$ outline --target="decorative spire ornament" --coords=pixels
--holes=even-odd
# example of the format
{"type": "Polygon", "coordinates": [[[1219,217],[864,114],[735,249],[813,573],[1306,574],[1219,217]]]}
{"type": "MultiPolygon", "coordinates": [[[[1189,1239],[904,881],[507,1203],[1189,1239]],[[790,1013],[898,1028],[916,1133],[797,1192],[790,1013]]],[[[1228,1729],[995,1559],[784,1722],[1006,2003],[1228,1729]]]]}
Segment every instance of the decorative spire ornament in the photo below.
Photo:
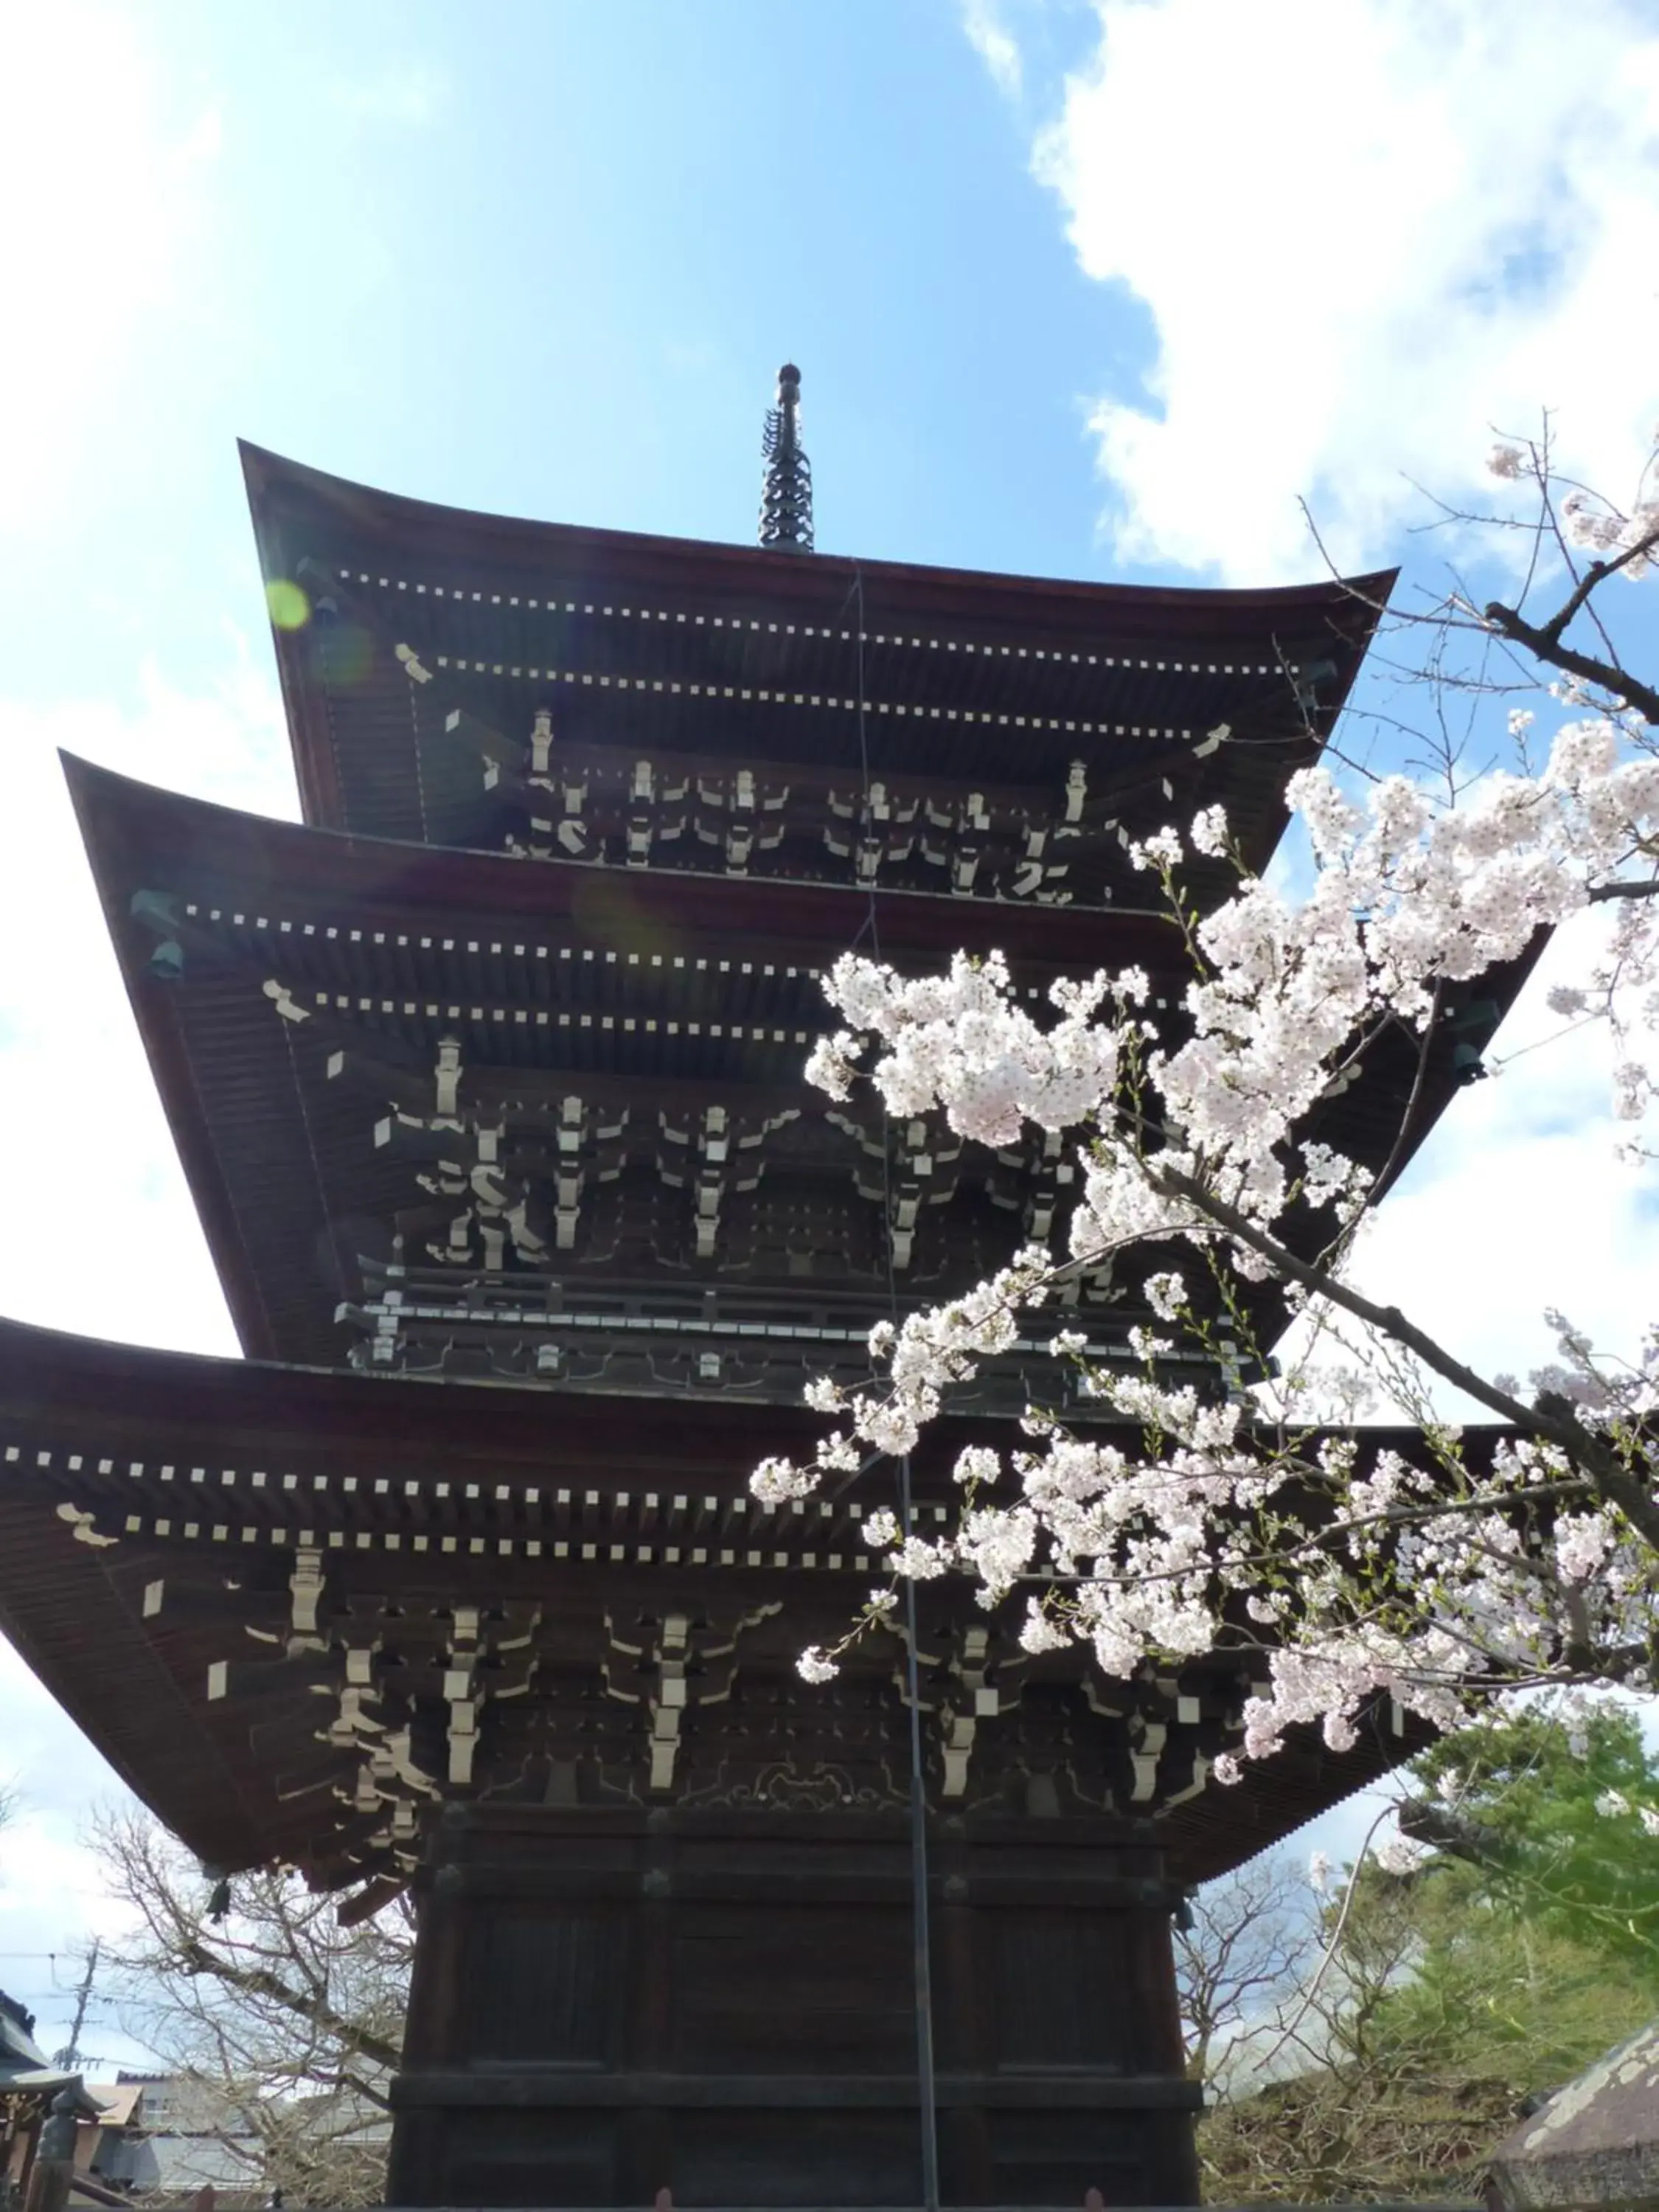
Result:
{"type": "Polygon", "coordinates": [[[778,372],[776,405],[765,416],[763,438],[765,468],[758,536],[761,546],[777,550],[811,552],[813,549],[811,467],[799,441],[800,371],[787,362],[778,372]]]}

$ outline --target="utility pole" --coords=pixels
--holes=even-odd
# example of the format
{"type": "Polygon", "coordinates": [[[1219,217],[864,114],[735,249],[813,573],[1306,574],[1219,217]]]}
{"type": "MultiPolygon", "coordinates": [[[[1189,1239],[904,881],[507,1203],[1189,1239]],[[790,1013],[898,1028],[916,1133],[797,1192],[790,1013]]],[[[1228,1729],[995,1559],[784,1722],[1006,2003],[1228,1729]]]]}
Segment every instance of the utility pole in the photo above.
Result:
{"type": "Polygon", "coordinates": [[[90,2000],[99,1960],[100,1941],[94,1937],[87,1959],[84,1973],[76,1993],[76,2008],[68,2046],[55,2054],[54,2063],[65,2071],[79,2071],[84,2062],[78,2045],[90,2000]]]}

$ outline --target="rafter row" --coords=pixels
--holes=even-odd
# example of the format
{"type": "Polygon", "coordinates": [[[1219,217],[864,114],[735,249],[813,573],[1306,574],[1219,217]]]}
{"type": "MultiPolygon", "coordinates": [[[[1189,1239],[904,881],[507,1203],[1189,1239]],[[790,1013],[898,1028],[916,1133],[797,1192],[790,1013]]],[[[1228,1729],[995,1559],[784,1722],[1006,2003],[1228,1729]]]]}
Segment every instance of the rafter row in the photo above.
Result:
{"type": "Polygon", "coordinates": [[[554,614],[627,619],[728,630],[744,635],[798,635],[827,641],[963,653],[987,659],[1025,659],[1137,672],[1259,677],[1283,673],[1274,664],[1151,659],[955,639],[767,621],[749,617],[688,614],[684,610],[653,609],[486,592],[465,586],[433,585],[382,576],[346,566],[337,570],[343,581],[459,603],[514,607],[554,614]]]}

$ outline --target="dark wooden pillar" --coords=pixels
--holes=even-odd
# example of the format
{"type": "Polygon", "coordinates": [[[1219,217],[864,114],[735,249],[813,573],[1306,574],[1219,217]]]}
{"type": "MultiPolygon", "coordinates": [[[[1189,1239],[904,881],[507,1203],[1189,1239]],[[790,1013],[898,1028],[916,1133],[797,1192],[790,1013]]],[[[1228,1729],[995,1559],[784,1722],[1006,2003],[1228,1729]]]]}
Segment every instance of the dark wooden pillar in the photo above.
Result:
{"type": "MultiPolygon", "coordinates": [[[[667,2187],[677,2206],[899,2205],[920,2201],[908,1841],[902,1816],[488,1808],[447,1814],[420,1886],[420,1931],[404,2069],[397,2083],[389,2201],[404,2205],[638,2205],[667,2187]]],[[[1091,2187],[1109,2204],[1195,2202],[1191,2116],[1198,2092],[1184,2080],[1168,1933],[1172,1898],[1154,1849],[1122,1823],[961,1817],[935,1823],[932,1878],[942,2186],[950,2204],[1079,2204],[1091,2187]]]]}

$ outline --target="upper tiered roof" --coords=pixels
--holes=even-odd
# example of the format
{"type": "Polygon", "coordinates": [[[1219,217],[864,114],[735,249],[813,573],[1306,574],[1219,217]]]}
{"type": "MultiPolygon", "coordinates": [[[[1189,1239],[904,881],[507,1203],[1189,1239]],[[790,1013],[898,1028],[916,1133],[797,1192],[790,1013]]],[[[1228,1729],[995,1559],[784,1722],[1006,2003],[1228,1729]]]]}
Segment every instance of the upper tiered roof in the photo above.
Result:
{"type": "Polygon", "coordinates": [[[243,447],[257,538],[277,624],[277,649],[306,818],[315,826],[489,850],[1070,904],[1097,904],[1133,893],[1123,842],[1222,799],[1249,856],[1264,865],[1282,827],[1285,781],[1318,751],[1352,682],[1393,574],[1275,591],[1182,590],[1053,581],[702,543],[486,516],[384,494],[243,447]]]}

